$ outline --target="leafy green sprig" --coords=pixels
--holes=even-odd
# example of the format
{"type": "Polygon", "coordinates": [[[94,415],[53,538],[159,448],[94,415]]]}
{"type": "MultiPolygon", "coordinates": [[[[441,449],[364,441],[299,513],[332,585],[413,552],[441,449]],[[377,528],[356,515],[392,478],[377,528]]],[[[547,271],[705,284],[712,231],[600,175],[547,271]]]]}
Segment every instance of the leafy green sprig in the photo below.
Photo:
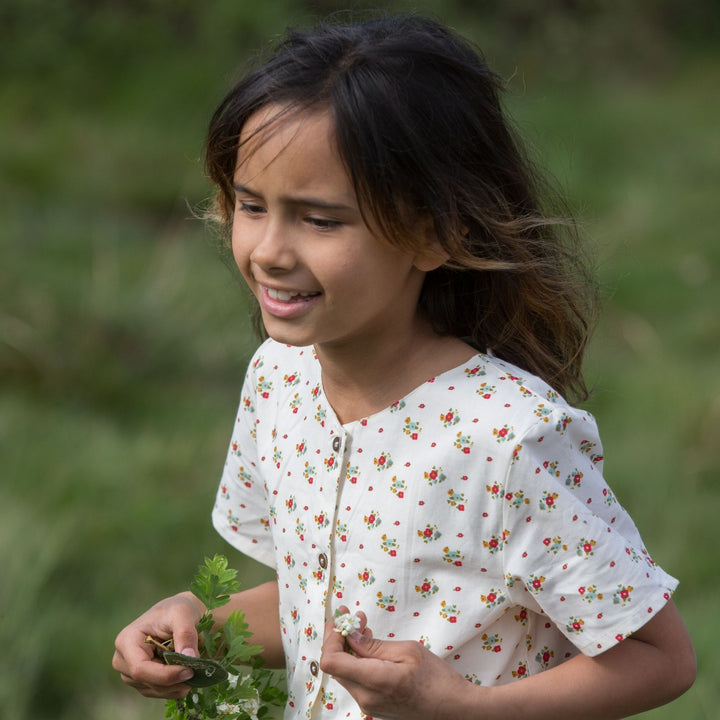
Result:
{"type": "Polygon", "coordinates": [[[173,720],[213,720],[217,718],[228,720],[261,720],[269,715],[271,706],[282,707],[287,697],[278,680],[277,674],[264,668],[260,655],[263,649],[260,645],[250,644],[251,633],[242,611],[236,610],[230,614],[223,626],[216,626],[212,611],[228,603],[231,595],[239,590],[236,570],[229,568],[227,557],[216,554],[212,559],[205,558],[204,564],[200,565],[190,587],[191,591],[207,608],[197,626],[201,655],[219,662],[228,673],[228,678],[220,683],[207,687],[195,688],[183,699],[166,701],[166,718],[173,720]]]}

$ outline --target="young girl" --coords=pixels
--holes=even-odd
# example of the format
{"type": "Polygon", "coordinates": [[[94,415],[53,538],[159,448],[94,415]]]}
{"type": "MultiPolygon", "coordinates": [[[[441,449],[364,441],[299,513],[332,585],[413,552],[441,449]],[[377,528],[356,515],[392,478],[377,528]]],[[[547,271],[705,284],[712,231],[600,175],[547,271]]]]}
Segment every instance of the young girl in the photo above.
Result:
{"type": "MultiPolygon", "coordinates": [[[[671,597],[677,583],[653,562],[631,520],[603,480],[601,444],[592,417],[568,403],[586,397],[581,368],[593,296],[568,227],[540,204],[539,185],[498,103],[500,83],[470,45],[442,26],[419,17],[395,17],[349,26],[328,26],[289,36],[267,63],[241,81],[226,97],[211,120],[206,165],[218,188],[216,216],[229,235],[235,260],[256,299],[267,339],[251,361],[213,516],[216,529],[235,547],[277,570],[277,581],[240,592],[217,618],[242,607],[270,666],[286,666],[289,696],[285,718],[512,718],[620,718],[669,701],[690,687],[695,670],[692,646],[671,597]],[[347,610],[357,615],[358,629],[346,639],[333,630],[333,616],[347,610]]],[[[144,636],[173,637],[180,652],[198,654],[195,628],[203,607],[184,592],[159,603],[118,635],[114,663],[125,681],[150,697],[181,697],[190,670],[153,662],[144,636]]]]}

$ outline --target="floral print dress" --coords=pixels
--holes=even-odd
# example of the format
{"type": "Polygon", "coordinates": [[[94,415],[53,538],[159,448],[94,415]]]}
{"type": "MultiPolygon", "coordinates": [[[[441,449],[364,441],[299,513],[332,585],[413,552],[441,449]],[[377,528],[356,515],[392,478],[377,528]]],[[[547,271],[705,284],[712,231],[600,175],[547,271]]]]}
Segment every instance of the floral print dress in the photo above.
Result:
{"type": "Polygon", "coordinates": [[[287,663],[289,698],[285,718],[362,718],[362,713],[347,691],[319,670],[324,625],[340,604],[366,613],[375,638],[419,641],[472,682],[488,686],[514,681],[545,670],[580,652],[590,655],[601,653],[643,626],[668,600],[678,583],[652,561],[632,521],[602,477],[602,448],[592,416],[571,406],[540,379],[485,353],[428,381],[377,414],[343,426],[323,395],[320,365],[311,348],[289,347],[269,340],[260,347],[250,365],[213,514],[214,526],[235,548],[276,569],[280,593],[280,618],[287,663]]]}

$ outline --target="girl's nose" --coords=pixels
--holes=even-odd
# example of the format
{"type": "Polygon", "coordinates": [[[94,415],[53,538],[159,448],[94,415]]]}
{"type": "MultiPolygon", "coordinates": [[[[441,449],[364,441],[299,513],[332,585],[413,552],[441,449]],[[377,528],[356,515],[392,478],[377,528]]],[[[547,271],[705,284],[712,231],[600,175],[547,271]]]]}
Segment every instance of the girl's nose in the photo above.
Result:
{"type": "Polygon", "coordinates": [[[278,271],[286,271],[292,269],[296,262],[295,254],[289,241],[290,235],[287,228],[280,222],[267,221],[258,236],[257,241],[250,255],[250,260],[267,272],[278,271]]]}

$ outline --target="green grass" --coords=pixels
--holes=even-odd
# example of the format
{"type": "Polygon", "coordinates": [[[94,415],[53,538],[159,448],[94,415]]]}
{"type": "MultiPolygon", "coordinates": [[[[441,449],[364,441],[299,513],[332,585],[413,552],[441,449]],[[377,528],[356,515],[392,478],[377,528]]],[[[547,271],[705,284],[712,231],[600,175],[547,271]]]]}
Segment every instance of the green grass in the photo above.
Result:
{"type": "MultiPolygon", "coordinates": [[[[211,238],[189,210],[208,195],[199,160],[206,120],[243,57],[307,9],[289,1],[276,11],[214,0],[199,14],[186,4],[149,3],[144,14],[119,14],[107,4],[91,14],[82,3],[67,2],[67,12],[25,0],[7,4],[21,15],[0,53],[0,70],[9,80],[0,87],[0,289],[0,458],[0,546],[4,555],[0,588],[0,708],[12,720],[161,718],[163,707],[125,688],[110,668],[114,636],[121,627],[161,596],[184,589],[205,554],[226,552],[248,587],[269,574],[233,552],[210,528],[209,515],[248,358],[254,347],[242,287],[219,259],[211,238]]],[[[720,635],[713,623],[720,586],[715,562],[720,491],[720,368],[718,364],[720,260],[718,189],[720,185],[720,55],[716,50],[680,52],[659,33],[642,63],[627,64],[627,52],[608,53],[600,66],[567,66],[567,47],[546,58],[542,42],[503,46],[502,37],[523,38],[521,25],[496,38],[476,16],[465,19],[460,2],[446,7],[459,26],[471,28],[512,83],[510,101],[520,125],[576,204],[596,253],[606,301],[587,364],[596,393],[588,406],[598,418],[605,444],[607,478],[635,519],[651,551],[662,565],[682,580],[676,599],[692,632],[701,664],[696,687],[673,705],[648,713],[646,718],[704,720],[717,716],[720,635]]],[[[561,23],[562,35],[575,48],[588,31],[561,23]]]]}

